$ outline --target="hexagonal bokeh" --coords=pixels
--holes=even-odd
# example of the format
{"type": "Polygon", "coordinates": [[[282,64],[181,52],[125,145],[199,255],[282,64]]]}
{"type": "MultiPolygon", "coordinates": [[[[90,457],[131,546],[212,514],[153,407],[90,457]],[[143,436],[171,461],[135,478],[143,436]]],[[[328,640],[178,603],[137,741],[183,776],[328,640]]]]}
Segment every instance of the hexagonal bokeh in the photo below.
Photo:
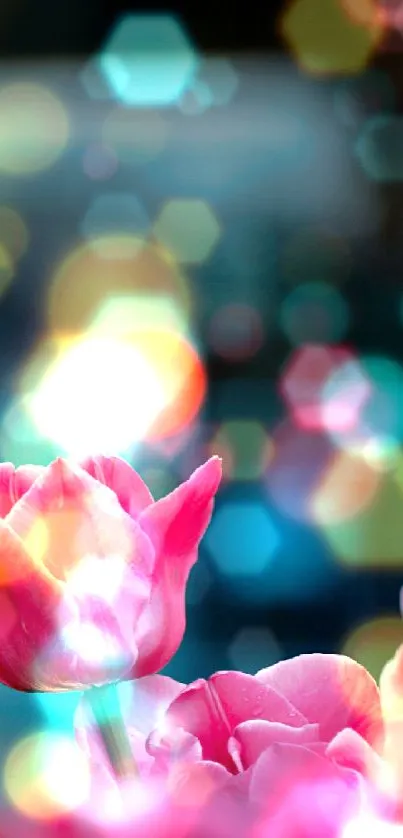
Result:
{"type": "Polygon", "coordinates": [[[253,576],[266,570],[279,545],[279,535],[273,523],[269,512],[263,502],[248,500],[227,500],[216,511],[204,540],[204,544],[216,566],[221,573],[230,576],[253,576]]]}
{"type": "MultiPolygon", "coordinates": [[[[317,518],[317,523],[324,537],[333,551],[335,558],[348,567],[363,569],[401,569],[403,565],[402,549],[403,537],[402,497],[403,483],[403,458],[400,454],[400,461],[393,471],[377,475],[376,491],[366,499],[361,509],[353,510],[357,513],[342,521],[338,516],[335,521],[333,515],[336,503],[333,491],[332,514],[324,514],[324,506],[317,518]]],[[[339,488],[353,499],[370,490],[367,476],[362,484],[355,468],[350,473],[350,485],[339,488]]]]}
{"type": "Polygon", "coordinates": [[[125,105],[150,106],[166,106],[174,104],[185,90],[192,78],[198,66],[197,54],[181,24],[173,15],[163,14],[130,14],[123,17],[113,30],[99,56],[100,67],[116,99],[125,105]]]}
{"type": "Polygon", "coordinates": [[[333,342],[342,340],[349,326],[349,309],[346,301],[338,289],[325,282],[310,282],[298,286],[289,293],[283,302],[280,316],[282,328],[288,339],[294,345],[309,342],[333,342]]]}
{"type": "Polygon", "coordinates": [[[359,367],[359,362],[351,351],[343,347],[314,344],[310,344],[296,350],[283,368],[279,383],[280,392],[296,424],[303,429],[332,431],[337,433],[350,432],[357,427],[361,409],[371,393],[370,381],[363,375],[353,374],[359,367]],[[333,387],[328,384],[333,381],[333,387]]]}
{"type": "Polygon", "coordinates": [[[129,193],[120,192],[116,193],[110,192],[95,198],[85,214],[81,227],[84,238],[92,238],[106,234],[113,234],[126,233],[136,235],[141,235],[147,232],[149,225],[149,219],[145,209],[137,197],[129,193]]]}
{"type": "Polygon", "coordinates": [[[392,615],[385,615],[372,620],[357,627],[346,638],[340,651],[341,653],[353,658],[366,668],[377,681],[385,664],[394,656],[396,650],[402,641],[402,618],[392,615]]]}
{"type": "Polygon", "coordinates": [[[165,203],[154,225],[153,230],[156,238],[170,250],[180,262],[195,264],[205,262],[218,242],[220,235],[220,226],[212,208],[202,199],[172,199],[165,203]]]}
{"type": "Polygon", "coordinates": [[[216,107],[228,105],[235,95],[239,84],[239,77],[233,64],[226,58],[216,57],[218,58],[208,58],[202,63],[197,79],[205,84],[211,95],[211,105],[216,107]]]}
{"type": "Polygon", "coordinates": [[[209,447],[211,454],[216,453],[222,457],[224,476],[233,480],[247,481],[259,479],[267,467],[272,453],[272,449],[268,435],[263,424],[255,420],[234,419],[223,423],[219,426],[210,443],[209,447]]]}
{"type": "Polygon", "coordinates": [[[368,120],[361,131],[355,146],[355,153],[368,178],[379,182],[403,181],[403,118],[399,115],[380,115],[368,120]]]}
{"type": "Polygon", "coordinates": [[[315,74],[347,74],[360,73],[368,63],[373,52],[383,35],[383,28],[375,16],[361,16],[350,13],[349,5],[339,0],[291,0],[281,20],[280,30],[298,64],[307,72],[315,74]]]}

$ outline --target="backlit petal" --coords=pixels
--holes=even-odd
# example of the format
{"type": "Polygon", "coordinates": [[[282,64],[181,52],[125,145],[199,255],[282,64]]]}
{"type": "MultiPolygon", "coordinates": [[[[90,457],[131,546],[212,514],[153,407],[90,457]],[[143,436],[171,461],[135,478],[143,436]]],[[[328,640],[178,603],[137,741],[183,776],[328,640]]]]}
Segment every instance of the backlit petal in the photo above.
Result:
{"type": "Polygon", "coordinates": [[[129,514],[135,518],[148,506],[153,502],[152,494],[138,473],[125,461],[118,457],[99,456],[87,458],[80,463],[81,467],[94,478],[107,486],[116,494],[123,509],[129,514]]]}
{"type": "Polygon", "coordinates": [[[263,683],[273,687],[292,702],[311,723],[318,723],[320,727],[320,738],[328,742],[345,727],[352,727],[372,745],[378,748],[382,747],[383,727],[379,691],[374,680],[364,667],[346,656],[331,654],[306,654],[280,662],[257,673],[257,678],[263,683]]]}
{"type": "Polygon", "coordinates": [[[221,460],[214,457],[193,473],[189,479],[170,494],[148,507],[139,518],[139,523],[150,539],[156,552],[156,557],[150,603],[140,619],[138,630],[139,657],[134,674],[138,677],[158,671],[168,662],[176,651],[182,639],[185,627],[185,589],[190,570],[197,559],[197,547],[211,519],[215,495],[221,478],[221,460]]]}

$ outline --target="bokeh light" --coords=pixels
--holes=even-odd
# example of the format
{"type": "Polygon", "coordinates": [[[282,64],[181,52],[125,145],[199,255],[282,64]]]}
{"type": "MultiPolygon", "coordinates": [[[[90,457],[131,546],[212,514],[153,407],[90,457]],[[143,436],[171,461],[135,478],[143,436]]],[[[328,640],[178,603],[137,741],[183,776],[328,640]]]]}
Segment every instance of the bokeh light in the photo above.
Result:
{"type": "Polygon", "coordinates": [[[209,57],[201,63],[194,83],[191,88],[192,91],[197,83],[203,84],[210,95],[210,105],[216,107],[220,107],[228,105],[233,99],[236,94],[239,84],[239,76],[232,62],[226,58],[218,57],[209,57]]]}
{"type": "MultiPolygon", "coordinates": [[[[336,559],[346,566],[364,570],[369,569],[387,570],[401,568],[403,560],[402,555],[403,524],[401,512],[403,484],[403,458],[401,453],[399,461],[391,470],[380,474],[377,490],[370,504],[364,503],[363,508],[358,510],[356,515],[332,523],[331,514],[322,516],[326,519],[322,523],[318,514],[318,523],[324,537],[333,551],[336,559]]],[[[369,471],[364,472],[362,465],[361,478],[354,470],[350,470],[350,486],[345,487],[346,494],[350,495],[353,508],[357,505],[354,499],[355,481],[357,481],[357,494],[364,497],[370,488],[369,471]]]]}
{"type": "Polygon", "coordinates": [[[97,181],[102,181],[110,179],[117,171],[119,164],[118,158],[115,152],[105,144],[90,144],[86,149],[83,156],[83,172],[91,179],[97,181]]]}
{"type": "Polygon", "coordinates": [[[403,178],[403,119],[400,115],[383,114],[367,120],[361,131],[356,143],[355,149],[356,155],[367,177],[378,182],[400,182],[403,178]]]}
{"type": "Polygon", "coordinates": [[[214,563],[220,572],[228,576],[245,575],[250,575],[254,576],[265,571],[269,565],[271,560],[279,545],[279,535],[263,502],[246,500],[242,501],[228,500],[216,509],[215,515],[205,537],[204,543],[214,563]]]}
{"type": "Polygon", "coordinates": [[[0,172],[10,175],[26,175],[36,173],[51,167],[66,148],[70,134],[69,120],[64,106],[59,98],[49,89],[39,84],[15,82],[0,88],[0,172]]]}
{"type": "Polygon", "coordinates": [[[163,207],[154,225],[153,230],[155,237],[171,251],[180,262],[195,264],[201,263],[207,260],[218,242],[220,235],[220,225],[212,209],[205,201],[197,199],[170,199],[163,207]]]}
{"type": "MultiPolygon", "coordinates": [[[[383,37],[383,26],[377,14],[356,14],[351,16],[341,0],[291,0],[283,13],[280,24],[280,31],[293,56],[304,71],[316,75],[333,75],[361,73],[369,62],[373,53],[383,37]]],[[[355,7],[375,10],[375,0],[355,0],[355,7]]]]}
{"type": "Polygon", "coordinates": [[[99,65],[113,94],[120,102],[130,106],[165,106],[174,104],[186,88],[196,70],[198,60],[196,52],[181,24],[173,15],[159,14],[132,14],[123,16],[111,33],[99,56],[99,65]]]}
{"type": "Polygon", "coordinates": [[[142,440],[163,438],[179,432],[192,421],[200,409],[205,393],[206,385],[204,367],[196,351],[186,339],[164,328],[137,330],[123,337],[107,336],[96,332],[68,337],[64,334],[54,338],[53,349],[45,341],[24,369],[20,384],[27,411],[40,434],[58,445],[66,453],[72,456],[83,456],[101,451],[111,454],[123,453],[142,440]]]}
{"type": "Polygon", "coordinates": [[[216,453],[222,457],[224,478],[233,480],[246,481],[259,479],[265,471],[273,453],[271,442],[262,423],[255,420],[233,419],[222,423],[211,438],[209,445],[209,452],[216,453]]]}
{"type": "Polygon", "coordinates": [[[401,618],[393,615],[386,615],[377,617],[353,629],[343,643],[340,653],[351,657],[365,667],[377,681],[385,664],[393,657],[397,649],[401,644],[403,639],[402,622],[401,618]]]}
{"type": "Polygon", "coordinates": [[[138,198],[130,193],[118,192],[109,192],[97,197],[88,208],[81,225],[83,236],[88,239],[97,241],[98,237],[105,235],[144,235],[149,229],[149,220],[146,210],[138,198]]]}
{"type": "Polygon", "coordinates": [[[103,144],[113,152],[118,160],[127,165],[140,166],[154,160],[166,147],[169,131],[167,122],[159,113],[152,111],[145,113],[132,109],[114,107],[106,118],[101,129],[101,137],[103,144]]]}
{"type": "Polygon", "coordinates": [[[2,460],[13,462],[17,467],[29,463],[36,465],[47,465],[60,454],[57,445],[41,435],[32,419],[27,412],[23,400],[16,397],[7,408],[3,415],[0,427],[0,447],[2,460]]]}
{"type": "Polygon", "coordinates": [[[332,444],[324,435],[303,431],[295,426],[291,421],[285,420],[277,425],[272,433],[273,455],[266,473],[265,482],[270,498],[280,512],[297,521],[310,521],[312,516],[311,501],[314,492],[333,461],[334,451],[332,444]]]}
{"type": "Polygon", "coordinates": [[[216,354],[229,361],[245,361],[254,356],[262,347],[264,340],[264,330],[261,315],[258,310],[248,304],[232,303],[228,304],[218,308],[211,317],[208,336],[210,345],[216,354]]]}
{"type": "Polygon", "coordinates": [[[33,819],[46,821],[64,813],[74,811],[86,800],[89,792],[89,774],[85,757],[73,740],[63,735],[47,732],[40,732],[20,740],[8,754],[4,769],[4,783],[5,789],[14,806],[22,813],[33,819]]]}
{"type": "Polygon", "coordinates": [[[349,312],[347,302],[337,289],[324,282],[314,282],[300,285],[289,293],[283,303],[281,313],[281,321],[283,330],[290,342],[295,345],[306,342],[335,342],[344,338],[349,325],[349,312]]]}
{"type": "Polygon", "coordinates": [[[360,412],[371,393],[370,383],[361,371],[359,364],[351,350],[343,347],[309,344],[295,350],[283,368],[279,382],[279,389],[292,417],[294,423],[303,429],[333,432],[337,439],[345,434],[352,433],[357,429],[360,418],[360,412]]]}
{"type": "Polygon", "coordinates": [[[312,493],[310,506],[312,520],[317,524],[330,524],[339,523],[355,517],[364,510],[371,507],[381,482],[381,472],[375,468],[360,455],[341,451],[336,453],[333,460],[329,465],[312,493]]]}
{"type": "Polygon", "coordinates": [[[26,223],[18,211],[12,207],[4,205],[0,205],[0,240],[1,246],[5,251],[9,253],[11,258],[17,260],[23,256],[27,249],[29,242],[29,232],[26,223]]]}
{"type": "Polygon", "coordinates": [[[147,243],[144,239],[128,235],[110,235],[97,237],[71,251],[58,265],[50,282],[48,301],[48,325],[51,330],[65,330],[72,332],[88,327],[101,308],[110,300],[119,296],[139,295],[143,301],[145,297],[159,305],[168,297],[185,317],[190,316],[191,298],[187,282],[169,253],[160,247],[147,243]]]}

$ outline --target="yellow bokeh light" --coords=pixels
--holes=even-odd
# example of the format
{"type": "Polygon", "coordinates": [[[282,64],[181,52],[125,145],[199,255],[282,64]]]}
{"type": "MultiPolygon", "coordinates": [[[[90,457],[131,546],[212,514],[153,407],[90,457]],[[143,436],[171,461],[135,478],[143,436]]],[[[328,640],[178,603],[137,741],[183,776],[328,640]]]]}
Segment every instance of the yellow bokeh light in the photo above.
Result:
{"type": "Polygon", "coordinates": [[[68,456],[79,457],[102,451],[112,454],[123,453],[142,440],[163,439],[184,430],[197,415],[205,395],[206,379],[203,365],[194,347],[181,335],[166,328],[154,328],[137,329],[123,336],[106,335],[95,330],[73,336],[63,333],[40,345],[24,369],[19,382],[20,393],[28,413],[38,431],[59,446],[68,456]]]}
{"type": "Polygon", "coordinates": [[[88,327],[101,306],[117,296],[139,295],[143,300],[145,295],[150,300],[170,299],[188,320],[192,300],[187,282],[169,253],[161,247],[149,244],[143,239],[134,236],[117,234],[97,237],[78,247],[64,259],[58,267],[51,281],[48,300],[48,320],[50,329],[75,331],[88,327]]]}
{"type": "Polygon", "coordinates": [[[393,657],[398,647],[403,641],[403,627],[402,618],[395,616],[383,616],[365,623],[354,629],[346,639],[340,652],[356,660],[368,670],[377,681],[385,664],[393,657]]]}
{"type": "Polygon", "coordinates": [[[14,275],[14,264],[10,254],[6,247],[0,242],[0,294],[2,294],[8,287],[14,275]]]}
{"type": "Polygon", "coordinates": [[[49,820],[64,813],[74,811],[88,799],[90,778],[87,764],[84,756],[74,741],[62,735],[45,732],[39,732],[23,739],[11,750],[7,757],[4,769],[4,786],[9,799],[19,811],[30,818],[40,820],[49,820]]]}
{"type": "Polygon", "coordinates": [[[16,82],[0,88],[0,171],[10,175],[26,175],[44,170],[52,166],[66,147],[69,136],[69,120],[63,104],[52,91],[38,84],[16,82]]]}
{"type": "Polygon", "coordinates": [[[340,0],[292,0],[282,17],[280,24],[280,31],[296,60],[303,70],[309,73],[326,75],[359,73],[365,68],[374,50],[381,41],[384,31],[378,16],[368,15],[369,0],[365,3],[366,13],[362,1],[355,4],[361,7],[361,14],[350,16],[340,0]]]}
{"type": "Polygon", "coordinates": [[[14,208],[3,205],[0,208],[0,240],[1,246],[5,248],[14,259],[19,259],[26,251],[29,241],[29,233],[26,225],[20,214],[14,208]]]}
{"type": "MultiPolygon", "coordinates": [[[[366,461],[367,466],[373,470],[373,480],[377,474],[377,488],[372,498],[368,497],[365,503],[360,506],[360,498],[365,498],[366,491],[371,488],[371,481],[368,482],[369,475],[362,464],[357,474],[357,489],[354,491],[354,471],[349,467],[349,483],[343,486],[347,499],[342,501],[343,490],[336,479],[334,515],[330,506],[326,507],[326,503],[320,510],[320,488],[316,500],[316,521],[323,536],[333,550],[336,558],[348,566],[364,569],[388,570],[402,567],[403,519],[401,513],[403,481],[403,455],[400,451],[400,460],[395,466],[387,471],[382,471],[366,461]],[[347,509],[346,502],[349,496],[355,514],[342,517],[337,508],[344,514],[347,509]]],[[[331,492],[327,497],[331,503],[331,492]]]]}
{"type": "Polygon", "coordinates": [[[312,520],[319,524],[333,524],[353,518],[359,513],[368,508],[374,500],[378,488],[381,482],[381,474],[361,457],[352,454],[348,452],[337,452],[332,463],[325,471],[310,500],[312,520]]]}

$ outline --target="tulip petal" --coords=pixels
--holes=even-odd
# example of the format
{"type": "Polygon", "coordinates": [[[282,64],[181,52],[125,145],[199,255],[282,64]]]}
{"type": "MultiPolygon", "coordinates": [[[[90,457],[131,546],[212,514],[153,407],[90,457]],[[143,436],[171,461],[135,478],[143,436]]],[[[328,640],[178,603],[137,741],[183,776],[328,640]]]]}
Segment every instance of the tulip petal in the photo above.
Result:
{"type": "Polygon", "coordinates": [[[277,835],[287,838],[302,838],[306,836],[325,836],[331,838],[341,835],[343,827],[359,806],[359,777],[355,772],[339,768],[330,761],[312,752],[306,747],[287,744],[276,744],[267,749],[261,756],[252,770],[250,789],[251,801],[261,806],[260,822],[262,829],[256,831],[256,836],[277,835]]]}
{"type": "Polygon", "coordinates": [[[72,467],[65,460],[57,459],[47,468],[14,506],[6,519],[7,523],[22,539],[34,562],[44,564],[57,578],[65,580],[83,559],[94,556],[99,558],[118,556],[129,562],[135,562],[139,573],[151,571],[150,548],[141,550],[134,557],[133,533],[136,526],[130,517],[125,514],[112,491],[99,483],[78,467],[72,467]]]}
{"type": "Polygon", "coordinates": [[[55,615],[62,599],[62,585],[45,570],[34,566],[21,541],[5,522],[0,521],[0,605],[2,612],[6,610],[16,619],[11,619],[8,633],[2,632],[1,645],[0,680],[9,686],[23,691],[40,690],[43,685],[35,671],[38,653],[56,633],[55,615]]]}
{"type": "Polygon", "coordinates": [[[284,744],[305,745],[317,742],[319,738],[319,726],[315,724],[307,724],[300,727],[294,727],[281,723],[255,719],[242,723],[235,728],[229,748],[236,748],[240,762],[245,770],[256,762],[260,755],[270,746],[277,743],[284,744]]]}
{"type": "Polygon", "coordinates": [[[338,733],[332,741],[327,746],[325,754],[340,766],[352,769],[357,771],[365,777],[369,777],[375,781],[380,778],[384,767],[381,758],[365,739],[352,729],[346,728],[338,733]]]}
{"type": "Polygon", "coordinates": [[[276,689],[296,706],[309,722],[320,724],[320,738],[325,741],[330,741],[342,728],[349,727],[355,730],[372,745],[378,748],[382,747],[383,727],[379,691],[374,680],[364,667],[346,656],[330,654],[307,654],[280,662],[257,673],[256,678],[263,683],[276,689]]]}
{"type": "Polygon", "coordinates": [[[64,584],[63,596],[55,619],[59,628],[56,636],[51,637],[37,664],[39,672],[48,672],[50,688],[75,689],[109,682],[128,675],[137,658],[136,628],[140,616],[150,597],[154,551],[149,539],[134,520],[124,512],[113,492],[78,467],[71,467],[61,458],[50,465],[16,504],[5,520],[20,537],[36,569],[45,569],[64,584]],[[54,668],[54,679],[49,675],[52,664],[54,668]]]}
{"type": "Polygon", "coordinates": [[[34,466],[28,465],[15,468],[13,464],[9,462],[0,463],[0,518],[5,518],[11,510],[14,505],[30,487],[43,471],[43,466],[34,466]]]}
{"type": "Polygon", "coordinates": [[[188,480],[167,496],[146,508],[139,518],[139,523],[152,541],[156,554],[150,603],[140,619],[138,626],[138,636],[139,656],[133,676],[139,677],[161,670],[176,651],[182,639],[185,627],[185,589],[190,570],[197,559],[197,547],[209,523],[212,514],[214,499],[221,477],[221,459],[214,457],[194,472],[188,480]]]}
{"type": "Polygon", "coordinates": [[[203,751],[203,759],[214,761],[222,764],[234,773],[234,765],[232,757],[228,752],[228,740],[238,726],[247,719],[263,719],[270,720],[274,718],[284,724],[297,727],[306,724],[306,720],[292,705],[289,701],[273,689],[261,684],[252,676],[239,672],[219,672],[210,677],[208,681],[200,680],[193,683],[176,698],[167,711],[167,722],[183,728],[194,735],[201,743],[203,751]]]}
{"type": "Polygon", "coordinates": [[[80,463],[81,467],[96,480],[110,488],[116,495],[123,509],[130,515],[135,518],[148,506],[153,503],[153,496],[139,474],[125,461],[118,457],[101,456],[89,457],[80,463]]]}

